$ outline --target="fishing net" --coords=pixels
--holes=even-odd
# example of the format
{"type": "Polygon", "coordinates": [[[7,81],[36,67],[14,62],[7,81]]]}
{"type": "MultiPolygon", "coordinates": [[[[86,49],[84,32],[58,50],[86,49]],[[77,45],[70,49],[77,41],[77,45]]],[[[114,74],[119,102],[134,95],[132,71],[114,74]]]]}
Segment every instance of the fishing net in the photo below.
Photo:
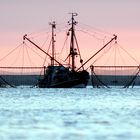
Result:
{"type": "Polygon", "coordinates": [[[120,45],[116,42],[115,43],[109,46],[109,48],[107,48],[95,59],[90,68],[91,70],[91,82],[94,88],[95,87],[104,87],[117,86],[130,87],[128,86],[140,85],[140,81],[139,74],[140,69],[139,62],[127,51],[120,45]]]}
{"type": "Polygon", "coordinates": [[[140,84],[139,71],[139,66],[91,66],[91,82],[94,88],[95,87],[101,87],[118,86],[128,87],[131,86],[138,85],[140,84]]]}
{"type": "Polygon", "coordinates": [[[39,79],[43,76],[44,68],[42,67],[23,67],[25,68],[17,67],[0,67],[0,85],[1,87],[5,87],[8,86],[13,87],[21,85],[26,85],[24,86],[29,85],[27,86],[36,85],[38,83],[38,79],[39,79]]]}

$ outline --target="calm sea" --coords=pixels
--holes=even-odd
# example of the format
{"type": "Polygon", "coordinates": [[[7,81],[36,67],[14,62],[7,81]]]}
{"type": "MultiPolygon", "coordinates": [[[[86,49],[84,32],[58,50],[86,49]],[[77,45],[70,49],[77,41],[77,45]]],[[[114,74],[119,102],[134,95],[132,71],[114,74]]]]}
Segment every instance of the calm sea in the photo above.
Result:
{"type": "Polygon", "coordinates": [[[1,88],[0,91],[0,140],[95,140],[140,140],[140,87],[136,87],[127,89],[123,89],[118,87],[108,89],[104,88],[96,89],[89,87],[85,89],[43,89],[24,87],[20,87],[16,88],[1,88]]]}

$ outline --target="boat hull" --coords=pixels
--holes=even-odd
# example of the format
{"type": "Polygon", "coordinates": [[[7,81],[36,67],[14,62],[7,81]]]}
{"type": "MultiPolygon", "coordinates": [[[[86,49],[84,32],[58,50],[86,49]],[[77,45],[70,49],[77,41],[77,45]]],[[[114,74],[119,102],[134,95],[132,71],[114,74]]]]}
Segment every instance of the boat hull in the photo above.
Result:
{"type": "Polygon", "coordinates": [[[43,79],[40,80],[38,84],[38,87],[43,88],[85,88],[87,86],[89,78],[89,74],[88,72],[84,70],[79,72],[73,71],[75,72],[70,71],[66,68],[61,66],[57,66],[53,67],[48,67],[46,74],[43,79]]]}

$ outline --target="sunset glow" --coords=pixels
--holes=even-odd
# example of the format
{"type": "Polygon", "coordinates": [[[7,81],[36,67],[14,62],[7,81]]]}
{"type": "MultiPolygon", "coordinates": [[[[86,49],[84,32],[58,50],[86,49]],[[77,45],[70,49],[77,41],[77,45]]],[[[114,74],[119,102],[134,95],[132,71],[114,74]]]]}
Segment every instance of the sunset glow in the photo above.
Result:
{"type": "MultiPolygon", "coordinates": [[[[86,2],[82,1],[76,1],[78,2],[71,1],[71,3],[67,2],[62,1],[62,5],[57,3],[55,0],[54,11],[48,7],[54,3],[48,0],[40,2],[41,3],[31,1],[28,3],[27,1],[20,3],[16,0],[14,0],[13,3],[6,1],[1,3],[0,10],[3,15],[1,18],[0,38],[0,47],[1,55],[0,59],[4,57],[9,52],[17,46],[22,43],[23,39],[22,38],[25,33],[29,34],[33,32],[38,32],[41,28],[41,30],[47,28],[46,32],[50,28],[48,23],[55,19],[59,27],[62,23],[67,25],[67,22],[70,18],[69,11],[75,11],[79,14],[75,20],[79,22],[77,26],[81,26],[81,22],[82,23],[91,27],[101,29],[105,32],[110,33],[110,39],[115,33],[118,37],[117,43],[124,47],[125,51],[126,49],[140,64],[140,45],[139,41],[140,33],[139,22],[140,24],[140,19],[138,18],[139,2],[131,1],[123,1],[112,2],[108,0],[108,4],[102,1],[90,1],[90,0],[86,2]],[[31,10],[30,10],[32,2],[35,3],[31,10]],[[76,10],[74,7],[74,5],[78,6],[76,10]],[[37,12],[36,10],[37,5],[39,10],[37,12]],[[102,13],[100,10],[102,7],[102,13]],[[85,7],[83,10],[83,5],[85,7]],[[60,8],[63,7],[63,10],[60,8]]],[[[84,61],[86,60],[102,47],[109,39],[104,41],[99,41],[79,31],[78,32],[79,28],[77,28],[77,38],[78,42],[84,61]]],[[[59,53],[63,46],[65,40],[66,30],[61,34],[56,32],[56,49],[58,53],[59,53]]],[[[18,54],[16,52],[14,54],[4,60],[0,61],[0,66],[8,66],[12,64],[12,62],[18,54]]],[[[29,52],[31,58],[33,62],[37,66],[41,66],[44,60],[39,59],[33,52],[29,52]]],[[[127,58],[123,53],[124,58],[126,58],[128,64],[133,65],[137,65],[135,62],[131,61],[131,58],[127,58]]],[[[23,57],[19,54],[20,56],[18,61],[13,65],[17,65],[21,66],[20,57],[23,57]]],[[[49,38],[48,41],[45,45],[45,49],[47,50],[49,43],[49,38]]],[[[41,52],[37,52],[44,58],[45,56],[41,52]]],[[[100,60],[99,65],[103,65],[104,62],[100,60]]],[[[64,59],[66,57],[64,54],[60,56],[64,59]]],[[[28,66],[30,64],[27,62],[24,65],[28,66]]],[[[89,66],[96,58],[88,64],[89,66]]],[[[69,47],[69,42],[67,42],[67,47],[69,47]]],[[[123,65],[123,63],[119,63],[118,65],[123,65]]],[[[42,44],[37,42],[40,46],[42,44]]],[[[49,63],[50,59],[46,62],[49,63]]],[[[70,50],[67,48],[67,52],[70,50]]],[[[27,58],[23,58],[27,61],[27,58]]]]}

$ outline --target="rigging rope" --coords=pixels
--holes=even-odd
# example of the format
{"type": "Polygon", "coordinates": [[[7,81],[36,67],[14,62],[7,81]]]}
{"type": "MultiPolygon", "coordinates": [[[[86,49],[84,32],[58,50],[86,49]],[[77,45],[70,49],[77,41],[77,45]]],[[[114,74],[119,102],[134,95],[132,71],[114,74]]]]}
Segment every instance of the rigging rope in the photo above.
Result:
{"type": "MultiPolygon", "coordinates": [[[[19,58],[22,47],[20,47],[17,55],[13,62],[12,62],[10,66],[13,66],[17,61],[18,59],[19,61],[19,58]]],[[[23,43],[22,44],[23,46],[23,43]]],[[[12,60],[13,60],[13,59],[12,58],[12,60]]]]}
{"type": "Polygon", "coordinates": [[[32,62],[32,61],[29,54],[28,49],[28,48],[25,44],[25,48],[29,62],[31,66],[35,65],[33,66],[37,66],[32,62]],[[31,64],[33,63],[33,65],[31,64]]]}
{"type": "Polygon", "coordinates": [[[68,36],[66,36],[66,38],[64,42],[63,46],[60,52],[61,55],[62,53],[64,48],[67,42],[68,38],[68,36]]]}
{"type": "Polygon", "coordinates": [[[103,41],[104,41],[105,36],[104,38],[102,38],[104,39],[96,37],[95,35],[85,31],[81,30],[76,30],[79,31],[93,37],[98,40],[103,41]]]}
{"type": "MultiPolygon", "coordinates": [[[[95,59],[91,65],[93,65],[99,60],[108,52],[110,51],[112,46],[110,45],[107,50],[108,51],[104,51],[100,56],[95,59]]],[[[111,52],[109,58],[108,56],[107,63],[110,58],[112,54],[111,52]]],[[[90,67],[90,66],[86,69],[87,71],[90,67]]],[[[105,64],[106,64],[106,63],[105,62],[105,64]]]]}
{"type": "Polygon", "coordinates": [[[104,64],[105,65],[108,63],[113,54],[113,49],[111,49],[112,47],[111,45],[108,51],[110,51],[110,54],[106,60],[104,64]]]}
{"type": "Polygon", "coordinates": [[[23,46],[22,49],[23,49],[22,52],[22,69],[24,66],[24,45],[21,46],[23,46]]]}
{"type": "Polygon", "coordinates": [[[44,29],[43,29],[39,31],[35,32],[33,32],[27,35],[37,38],[36,37],[40,36],[40,34],[49,34],[50,33],[49,29],[50,31],[50,28],[46,29],[48,28],[44,29]],[[47,32],[47,30],[48,30],[48,31],[47,32]]]}
{"type": "Polygon", "coordinates": [[[123,64],[126,65],[125,61],[121,54],[119,47],[118,48],[118,52],[122,61],[123,61],[123,64]]]}
{"type": "Polygon", "coordinates": [[[44,60],[45,59],[34,50],[25,43],[28,48],[30,49],[42,59],[44,60]]]}
{"type": "Polygon", "coordinates": [[[3,82],[11,87],[15,88],[15,86],[10,84],[11,83],[7,82],[0,74],[0,78],[3,82]]]}
{"type": "Polygon", "coordinates": [[[113,34],[102,30],[91,26],[89,25],[84,24],[80,22],[77,23],[80,23],[81,26],[85,26],[90,28],[91,29],[96,30],[101,33],[104,34],[108,34],[110,36],[114,35],[113,34]]]}
{"type": "Polygon", "coordinates": [[[41,48],[42,50],[48,40],[49,36],[49,34],[46,38],[46,39],[42,45],[41,44],[41,48]]]}
{"type": "MultiPolygon", "coordinates": [[[[104,86],[108,88],[111,88],[105,84],[105,83],[101,81],[99,77],[98,77],[94,71],[92,71],[92,77],[94,73],[95,78],[100,82],[98,83],[100,83],[104,86]]],[[[93,76],[92,79],[92,86],[94,84],[93,80],[93,76]]]]}
{"type": "Polygon", "coordinates": [[[16,50],[22,45],[23,45],[23,43],[19,45],[11,51],[6,55],[0,59],[0,61],[4,60],[4,59],[14,52],[16,50]]]}
{"type": "MultiPolygon", "coordinates": [[[[138,68],[138,71],[128,83],[128,84],[125,85],[124,88],[128,88],[136,79],[138,76],[140,72],[140,68],[138,68]]],[[[133,85],[134,87],[134,84],[133,85]]]]}
{"type": "MultiPolygon", "coordinates": [[[[48,55],[46,55],[44,60],[42,68],[40,72],[39,78],[40,80],[41,74],[42,72],[46,62],[47,56],[48,55]]],[[[49,44],[49,46],[47,52],[48,53],[50,49],[52,41],[52,39],[49,44]]],[[[37,85],[37,84],[36,83],[36,85],[37,85]]]]}
{"type": "Polygon", "coordinates": [[[128,54],[130,58],[131,57],[139,66],[140,63],[129,53],[120,45],[117,43],[122,50],[127,53],[127,56],[128,54]]]}

